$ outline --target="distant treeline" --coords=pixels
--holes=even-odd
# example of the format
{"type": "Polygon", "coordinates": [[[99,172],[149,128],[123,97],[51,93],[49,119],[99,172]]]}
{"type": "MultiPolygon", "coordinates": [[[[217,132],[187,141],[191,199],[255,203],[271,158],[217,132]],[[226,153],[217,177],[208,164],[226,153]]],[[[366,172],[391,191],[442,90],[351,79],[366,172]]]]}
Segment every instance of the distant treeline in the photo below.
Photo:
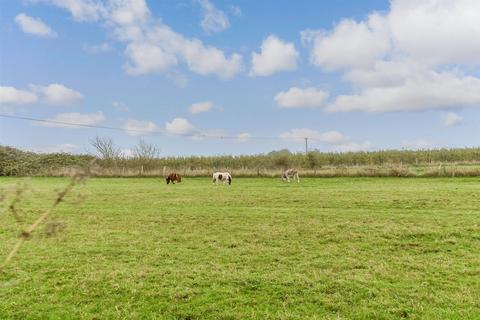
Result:
{"type": "Polygon", "coordinates": [[[473,176],[480,175],[480,148],[445,149],[412,151],[406,150],[392,150],[365,152],[353,152],[341,153],[312,151],[307,154],[299,153],[292,153],[287,150],[274,151],[267,154],[235,156],[224,155],[212,156],[160,157],[154,147],[144,144],[129,158],[117,152],[103,152],[99,149],[98,155],[76,155],[64,153],[43,154],[24,151],[10,147],[0,146],[0,176],[57,176],[68,175],[78,169],[84,169],[91,166],[92,175],[103,176],[163,176],[166,171],[175,171],[188,176],[203,176],[217,170],[228,170],[238,176],[275,176],[287,167],[295,167],[301,170],[303,175],[328,176],[473,176]]]}

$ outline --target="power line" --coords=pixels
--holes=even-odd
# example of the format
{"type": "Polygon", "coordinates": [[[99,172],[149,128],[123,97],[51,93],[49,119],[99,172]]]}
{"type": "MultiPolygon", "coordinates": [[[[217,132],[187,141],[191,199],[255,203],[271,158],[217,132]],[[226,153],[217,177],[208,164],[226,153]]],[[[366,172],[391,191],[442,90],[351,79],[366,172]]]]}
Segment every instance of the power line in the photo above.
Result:
{"type": "MultiPolygon", "coordinates": [[[[0,114],[0,118],[4,118],[37,122],[54,124],[72,127],[82,127],[86,128],[110,130],[137,134],[147,136],[173,136],[197,138],[216,139],[220,139],[241,140],[242,138],[238,136],[228,135],[223,135],[203,133],[199,131],[191,133],[173,133],[157,129],[148,131],[146,130],[139,130],[108,126],[94,125],[54,120],[20,116],[0,114]]],[[[307,140],[322,141],[311,137],[299,136],[291,136],[283,138],[282,137],[266,136],[249,136],[244,140],[285,140],[304,139],[307,143],[307,140]]]]}

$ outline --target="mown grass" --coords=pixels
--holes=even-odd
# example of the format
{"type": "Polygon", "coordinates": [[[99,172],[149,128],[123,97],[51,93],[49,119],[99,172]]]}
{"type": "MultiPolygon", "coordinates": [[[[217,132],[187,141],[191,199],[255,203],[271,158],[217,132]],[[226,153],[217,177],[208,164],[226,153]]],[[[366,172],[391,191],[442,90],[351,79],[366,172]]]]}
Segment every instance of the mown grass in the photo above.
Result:
{"type": "MultiPolygon", "coordinates": [[[[480,180],[473,178],[358,178],[302,179],[301,184],[283,184],[277,179],[234,178],[232,186],[212,186],[209,178],[187,178],[179,185],[165,185],[163,180],[149,178],[133,179],[92,179],[79,189],[87,198],[81,205],[71,203],[76,196],[72,194],[59,206],[54,218],[67,227],[53,237],[40,230],[24,246],[0,278],[0,318],[35,319],[45,318],[124,319],[365,319],[476,319],[480,318],[480,180]]],[[[33,178],[33,190],[20,206],[25,216],[22,224],[26,224],[51,205],[56,191],[69,181],[62,178],[33,178]]],[[[0,211],[0,259],[7,254],[18,234],[19,225],[8,212],[0,211]]],[[[7,192],[4,207],[18,178],[1,178],[0,184],[7,192]]]]}

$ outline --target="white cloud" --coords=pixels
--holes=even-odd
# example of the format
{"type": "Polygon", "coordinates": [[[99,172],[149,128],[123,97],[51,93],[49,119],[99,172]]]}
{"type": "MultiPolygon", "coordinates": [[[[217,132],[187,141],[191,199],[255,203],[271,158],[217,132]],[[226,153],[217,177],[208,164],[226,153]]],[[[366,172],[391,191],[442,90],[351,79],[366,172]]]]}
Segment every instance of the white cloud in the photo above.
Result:
{"type": "Polygon", "coordinates": [[[177,65],[180,61],[184,61],[192,72],[202,75],[215,75],[224,80],[230,79],[242,70],[242,57],[238,54],[233,54],[229,57],[226,57],[224,52],[214,47],[206,46],[198,39],[186,39],[163,24],[150,28],[146,35],[148,39],[134,40],[127,44],[126,53],[130,60],[126,67],[127,72],[132,75],[138,75],[152,73],[161,73],[166,71],[172,66],[177,65]]]}
{"type": "Polygon", "coordinates": [[[203,18],[201,22],[201,27],[207,34],[210,33],[220,32],[226,29],[230,26],[229,20],[225,13],[217,8],[208,0],[198,0],[198,1],[202,7],[203,13],[203,18]]]}
{"type": "Polygon", "coordinates": [[[323,105],[328,97],[328,93],[320,89],[313,88],[311,87],[303,89],[301,88],[293,87],[286,91],[282,91],[277,94],[274,99],[279,107],[286,108],[294,108],[315,107],[319,107],[323,105]]]}
{"type": "Polygon", "coordinates": [[[205,101],[207,102],[201,102],[192,104],[188,110],[190,114],[196,114],[210,111],[211,110],[213,106],[213,102],[209,101],[205,101]]]}
{"type": "Polygon", "coordinates": [[[480,34],[480,26],[478,19],[480,12],[480,2],[475,0],[392,0],[390,11],[387,16],[393,42],[398,51],[410,57],[428,64],[457,64],[478,65],[480,61],[480,42],[475,35],[480,34]]]}
{"type": "Polygon", "coordinates": [[[75,20],[80,21],[97,21],[100,17],[106,13],[106,9],[104,5],[99,1],[91,0],[30,0],[30,2],[36,3],[40,3],[40,2],[49,4],[60,7],[69,11],[75,20]]]}
{"type": "Polygon", "coordinates": [[[304,138],[309,138],[311,143],[319,142],[324,143],[328,145],[335,151],[345,152],[350,151],[358,151],[371,149],[372,145],[369,141],[359,142],[352,141],[350,137],[346,136],[341,133],[337,131],[333,131],[321,132],[314,130],[306,128],[297,128],[280,134],[280,138],[281,138],[287,141],[292,141],[300,143],[304,142],[304,138]]]}
{"type": "Polygon", "coordinates": [[[133,42],[128,45],[125,52],[131,63],[126,65],[127,72],[131,75],[139,75],[151,73],[160,73],[165,71],[170,67],[177,64],[178,61],[176,55],[167,52],[159,46],[149,43],[137,43],[133,42]]]}
{"type": "Polygon", "coordinates": [[[194,126],[187,120],[183,118],[176,118],[171,121],[172,122],[167,122],[165,126],[166,131],[171,134],[176,135],[190,135],[194,134],[196,130],[194,126]]]}
{"type": "Polygon", "coordinates": [[[88,53],[92,54],[96,54],[109,52],[113,50],[113,48],[109,43],[105,42],[103,43],[92,45],[84,44],[83,46],[83,50],[88,53]]]}
{"type": "Polygon", "coordinates": [[[127,134],[134,136],[147,134],[156,132],[158,130],[156,125],[154,123],[150,121],[146,121],[131,119],[130,119],[124,124],[123,129],[127,130],[127,134]]]}
{"type": "Polygon", "coordinates": [[[238,141],[241,142],[245,142],[249,141],[252,137],[253,136],[249,133],[241,133],[239,134],[238,135],[238,141]]]}
{"type": "Polygon", "coordinates": [[[358,111],[377,112],[400,111],[413,111],[433,109],[458,108],[469,106],[480,106],[480,79],[470,76],[466,76],[445,72],[441,73],[430,71],[424,73],[412,74],[391,85],[374,86],[362,88],[358,93],[349,95],[343,95],[337,96],[336,100],[325,109],[330,112],[343,111],[358,111]]]}
{"type": "Polygon", "coordinates": [[[480,34],[480,25],[477,18],[480,13],[480,2],[473,0],[391,0],[390,9],[386,14],[373,13],[363,21],[357,22],[349,19],[341,20],[331,31],[319,30],[305,30],[302,34],[302,39],[312,44],[311,58],[313,64],[329,70],[341,68],[358,68],[371,66],[373,62],[383,58],[390,53],[396,56],[402,56],[428,65],[443,64],[459,64],[476,65],[480,64],[480,42],[471,35],[480,34]]]}
{"type": "Polygon", "coordinates": [[[28,104],[37,103],[38,99],[37,95],[31,92],[23,90],[16,89],[15,87],[7,86],[0,86],[0,105],[15,105],[28,104]]]}
{"type": "Polygon", "coordinates": [[[35,124],[42,126],[49,127],[79,128],[82,128],[82,126],[78,126],[75,124],[91,126],[93,125],[97,125],[105,121],[105,117],[103,113],[99,111],[99,112],[87,114],[77,113],[64,113],[58,114],[52,118],[47,119],[53,122],[60,122],[58,123],[40,122],[35,124]]]}
{"type": "Polygon", "coordinates": [[[56,37],[57,35],[55,31],[54,31],[40,19],[31,17],[23,13],[20,13],[15,18],[15,22],[19,25],[23,32],[34,35],[42,37],[56,37]]]}
{"type": "Polygon", "coordinates": [[[325,70],[340,69],[344,71],[344,79],[352,84],[353,92],[340,95],[327,107],[327,111],[355,111],[380,112],[428,110],[480,106],[480,80],[471,68],[480,65],[480,41],[471,35],[480,33],[480,26],[477,22],[480,11],[480,2],[469,0],[392,0],[390,10],[385,13],[372,13],[364,21],[342,20],[331,30],[306,30],[301,33],[303,44],[311,46],[311,62],[325,70]]]}
{"type": "Polygon", "coordinates": [[[377,14],[371,14],[365,22],[356,22],[352,20],[342,20],[331,32],[323,31],[304,30],[301,34],[303,43],[313,43],[310,61],[315,65],[328,70],[356,67],[367,67],[386,55],[390,49],[389,35],[386,26],[385,18],[377,14]]]}
{"type": "Polygon", "coordinates": [[[403,140],[401,143],[403,147],[407,149],[418,150],[429,149],[433,148],[433,144],[428,140],[424,139],[415,139],[413,140],[403,140]]]}
{"type": "Polygon", "coordinates": [[[49,104],[62,106],[63,105],[70,105],[78,103],[83,100],[83,95],[79,92],[66,87],[62,84],[54,83],[47,86],[32,85],[31,88],[34,92],[44,95],[43,96],[44,101],[49,104]]]}
{"type": "Polygon", "coordinates": [[[444,127],[452,127],[460,124],[463,122],[463,118],[457,114],[452,112],[450,112],[442,116],[442,123],[444,127]]]}
{"type": "Polygon", "coordinates": [[[185,63],[192,72],[202,75],[215,75],[224,80],[231,79],[244,68],[241,55],[235,53],[227,55],[220,49],[206,45],[201,41],[195,38],[187,38],[173,30],[159,20],[153,17],[145,0],[112,0],[106,3],[90,0],[31,0],[37,2],[46,2],[69,10],[76,20],[101,20],[111,29],[116,40],[126,44],[125,53],[129,61],[124,66],[127,73],[131,75],[139,75],[157,73],[164,73],[181,62],[185,63]]]}
{"type": "Polygon", "coordinates": [[[297,66],[297,61],[299,57],[299,53],[295,48],[294,44],[285,42],[273,35],[269,35],[262,43],[260,53],[252,52],[252,67],[250,71],[250,76],[267,76],[276,72],[296,70],[297,66]]]}

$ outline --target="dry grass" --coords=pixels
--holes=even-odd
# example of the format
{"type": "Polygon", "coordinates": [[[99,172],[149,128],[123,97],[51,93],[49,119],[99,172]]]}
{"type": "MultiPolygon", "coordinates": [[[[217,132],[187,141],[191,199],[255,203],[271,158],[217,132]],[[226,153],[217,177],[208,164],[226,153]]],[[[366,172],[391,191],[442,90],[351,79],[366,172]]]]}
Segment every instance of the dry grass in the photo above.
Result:
{"type": "MultiPolygon", "coordinates": [[[[417,166],[411,166],[392,164],[393,165],[373,166],[326,166],[316,169],[299,169],[300,175],[304,177],[409,177],[475,177],[480,176],[480,165],[466,165],[446,164],[448,165],[437,164],[417,166]]],[[[91,169],[92,176],[97,177],[163,177],[165,172],[163,168],[149,169],[117,167],[105,168],[97,166],[91,169]]],[[[272,178],[281,176],[283,170],[279,169],[256,168],[258,169],[245,168],[235,169],[223,168],[221,170],[230,171],[234,177],[267,177],[272,178]]],[[[186,177],[210,177],[213,171],[212,169],[197,169],[182,168],[178,169],[166,169],[167,172],[173,171],[177,172],[186,177]]],[[[60,168],[62,169],[49,170],[41,173],[41,176],[71,176],[72,172],[79,171],[75,168],[60,168]]]]}

